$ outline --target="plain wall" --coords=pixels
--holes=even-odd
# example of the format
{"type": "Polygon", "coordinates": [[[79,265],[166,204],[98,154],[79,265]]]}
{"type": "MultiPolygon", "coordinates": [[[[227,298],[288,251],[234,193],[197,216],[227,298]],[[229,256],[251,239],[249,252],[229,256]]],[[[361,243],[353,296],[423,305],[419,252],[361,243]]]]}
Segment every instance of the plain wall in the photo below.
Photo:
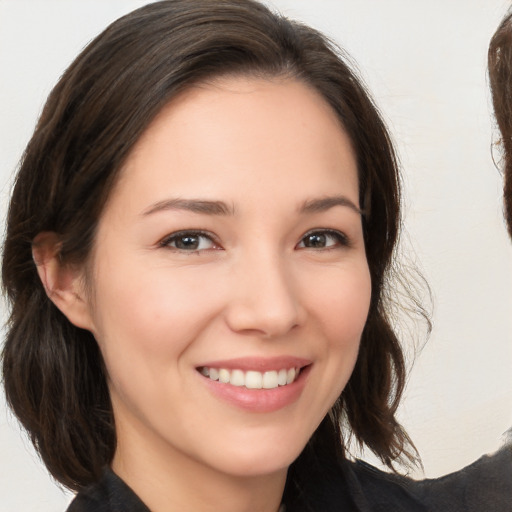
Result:
{"type": "MultiPolygon", "coordinates": [[[[493,130],[492,111],[486,75],[486,53],[490,37],[510,4],[501,0],[433,0],[426,2],[403,0],[274,0],[272,4],[292,17],[300,19],[327,33],[352,55],[380,107],[396,141],[403,166],[406,205],[404,252],[408,260],[418,263],[432,288],[434,301],[433,332],[412,370],[400,417],[422,455],[426,475],[432,477],[456,470],[499,446],[501,436],[512,424],[512,249],[502,220],[501,177],[493,162],[491,147],[498,134],[493,130]]],[[[1,211],[4,216],[12,176],[46,97],[62,72],[85,44],[115,18],[147,2],[131,0],[0,0],[0,177],[1,211]]],[[[71,497],[52,483],[14,419],[6,410],[2,393],[0,400],[0,512],[26,510],[41,512],[64,510],[71,497]]]]}

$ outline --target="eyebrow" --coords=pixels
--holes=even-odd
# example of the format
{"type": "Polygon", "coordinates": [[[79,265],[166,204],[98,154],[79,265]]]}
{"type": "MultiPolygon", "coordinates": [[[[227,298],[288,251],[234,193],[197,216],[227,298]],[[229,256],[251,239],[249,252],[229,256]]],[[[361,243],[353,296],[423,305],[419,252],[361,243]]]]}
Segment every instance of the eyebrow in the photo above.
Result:
{"type": "Polygon", "coordinates": [[[345,196],[330,196],[322,198],[308,200],[303,203],[299,210],[300,213],[317,213],[326,211],[336,206],[348,207],[354,211],[359,215],[364,216],[364,211],[357,206],[350,199],[345,196]]]}
{"type": "MultiPolygon", "coordinates": [[[[161,211],[178,210],[183,210],[190,211],[194,213],[210,215],[234,215],[235,208],[222,201],[172,198],[160,201],[152,205],[143,211],[142,215],[147,216],[161,211]]],[[[364,212],[345,196],[332,196],[320,198],[312,199],[305,201],[299,209],[299,213],[318,213],[326,211],[336,206],[348,207],[354,211],[359,215],[364,215],[364,212]]]]}
{"type": "Polygon", "coordinates": [[[234,215],[234,206],[228,206],[225,202],[219,201],[192,199],[184,199],[174,198],[157,202],[142,212],[142,216],[146,216],[160,211],[177,210],[185,210],[200,214],[213,215],[234,215]]]}

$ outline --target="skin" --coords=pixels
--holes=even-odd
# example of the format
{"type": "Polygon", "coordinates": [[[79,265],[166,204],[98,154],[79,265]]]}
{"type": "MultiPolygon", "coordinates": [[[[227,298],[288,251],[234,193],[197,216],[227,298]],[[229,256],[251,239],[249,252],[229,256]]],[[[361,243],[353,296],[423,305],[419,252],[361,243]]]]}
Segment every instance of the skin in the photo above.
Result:
{"type": "MultiPolygon", "coordinates": [[[[55,237],[50,233],[40,235],[35,252],[40,274],[50,296],[72,322],[91,331],[98,342],[106,364],[118,438],[113,468],[153,511],[277,511],[281,499],[287,471],[346,384],[353,369],[369,307],[371,288],[361,225],[357,169],[351,145],[336,116],[320,95],[297,81],[231,77],[190,89],[174,99],[157,117],[135,146],[101,217],[94,251],[88,264],[89,272],[61,266],[55,255],[55,237]],[[212,391],[218,384],[200,374],[198,369],[213,362],[243,358],[250,367],[280,358],[300,357],[307,368],[295,384],[299,391],[275,410],[251,410],[212,391]]],[[[265,391],[259,391],[255,404],[265,409],[265,391]]]]}

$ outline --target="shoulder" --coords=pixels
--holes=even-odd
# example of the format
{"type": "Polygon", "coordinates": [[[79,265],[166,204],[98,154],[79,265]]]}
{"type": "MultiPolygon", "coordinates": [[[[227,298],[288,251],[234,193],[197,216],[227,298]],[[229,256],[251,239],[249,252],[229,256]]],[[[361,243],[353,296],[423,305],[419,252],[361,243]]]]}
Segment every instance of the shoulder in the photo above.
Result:
{"type": "Polygon", "coordinates": [[[434,479],[414,480],[405,476],[387,473],[359,460],[353,462],[345,461],[340,464],[340,478],[344,480],[357,510],[363,512],[405,511],[410,512],[512,512],[512,445],[508,445],[493,455],[485,456],[463,469],[443,477],[434,479]]]}
{"type": "Polygon", "coordinates": [[[303,474],[296,486],[296,496],[300,498],[298,507],[295,500],[294,506],[288,508],[293,512],[313,511],[318,512],[414,512],[429,512],[410,487],[412,481],[406,478],[386,473],[362,461],[351,461],[344,459],[326,461],[322,464],[312,464],[306,478],[303,474]]]}
{"type": "Polygon", "coordinates": [[[342,463],[342,470],[349,485],[350,492],[353,500],[361,511],[381,512],[393,510],[395,512],[425,512],[429,510],[423,502],[412,480],[406,477],[382,471],[363,461],[357,460],[353,462],[342,463]]]}
{"type": "Polygon", "coordinates": [[[459,471],[452,473],[440,478],[423,480],[414,483],[415,489],[422,497],[423,501],[433,510],[475,512],[512,512],[512,445],[509,444],[494,454],[482,457],[472,464],[459,471]]]}
{"type": "Polygon", "coordinates": [[[129,487],[116,475],[111,470],[107,469],[99,481],[85,488],[79,492],[68,508],[66,512],[150,512],[149,510],[129,487]]]}

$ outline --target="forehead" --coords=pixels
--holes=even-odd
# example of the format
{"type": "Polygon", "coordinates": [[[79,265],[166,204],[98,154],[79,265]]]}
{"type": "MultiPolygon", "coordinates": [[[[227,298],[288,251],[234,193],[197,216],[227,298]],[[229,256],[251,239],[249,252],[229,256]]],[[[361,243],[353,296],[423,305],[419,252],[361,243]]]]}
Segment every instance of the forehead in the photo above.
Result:
{"type": "Polygon", "coordinates": [[[341,187],[351,190],[357,203],[358,182],[356,165],[351,144],[336,113],[318,92],[300,81],[289,79],[268,79],[241,77],[229,77],[198,85],[183,92],[166,105],[143,134],[131,152],[122,171],[117,192],[130,187],[140,200],[150,189],[157,189],[163,196],[171,192],[174,196],[189,195],[192,191],[196,195],[228,195],[227,200],[236,200],[243,190],[271,196],[279,184],[286,187],[290,195],[300,194],[312,187],[311,193],[328,193],[314,188],[341,187]]]}

